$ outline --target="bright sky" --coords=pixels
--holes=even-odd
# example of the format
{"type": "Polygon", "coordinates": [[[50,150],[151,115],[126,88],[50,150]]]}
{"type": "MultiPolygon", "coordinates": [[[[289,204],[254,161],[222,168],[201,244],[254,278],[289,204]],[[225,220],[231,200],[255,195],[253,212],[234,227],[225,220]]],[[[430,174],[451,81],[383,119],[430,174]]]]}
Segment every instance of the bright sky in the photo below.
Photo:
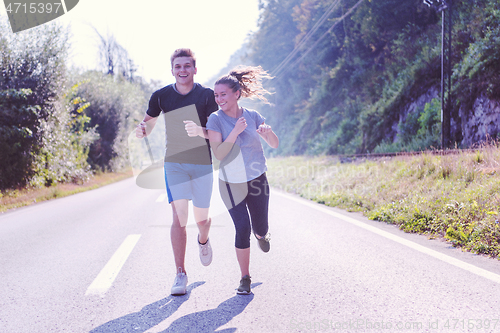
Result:
{"type": "MultiPolygon", "coordinates": [[[[80,0],[76,7],[57,20],[72,27],[73,36],[72,41],[72,62],[85,69],[94,69],[97,58],[98,37],[93,28],[94,26],[103,37],[111,33],[122,46],[126,49],[138,68],[138,74],[148,79],[162,80],[164,84],[175,82],[170,70],[170,56],[175,49],[182,47],[189,47],[196,53],[198,73],[195,77],[196,82],[203,83],[219,72],[227,63],[231,55],[238,50],[250,32],[257,30],[258,10],[258,0],[138,0],[134,1],[114,0],[80,0]]],[[[1,7],[0,14],[5,15],[5,8],[1,7]]]]}

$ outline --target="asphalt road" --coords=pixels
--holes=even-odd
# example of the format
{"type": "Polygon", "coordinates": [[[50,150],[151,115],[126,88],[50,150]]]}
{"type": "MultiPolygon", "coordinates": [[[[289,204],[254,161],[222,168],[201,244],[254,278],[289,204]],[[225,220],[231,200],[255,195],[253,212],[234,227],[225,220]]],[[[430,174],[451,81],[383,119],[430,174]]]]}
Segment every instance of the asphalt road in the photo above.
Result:
{"type": "Polygon", "coordinates": [[[189,225],[186,264],[189,279],[187,296],[175,297],[169,295],[175,272],[169,234],[171,212],[162,190],[148,190],[137,187],[132,178],[99,189],[5,213],[0,216],[0,333],[63,332],[386,332],[500,332],[500,263],[495,260],[462,252],[438,240],[429,240],[423,236],[403,233],[391,225],[367,220],[363,216],[330,208],[272,190],[270,212],[271,252],[266,254],[260,251],[256,241],[252,240],[251,271],[254,294],[238,297],[235,292],[239,282],[239,271],[234,251],[234,226],[218,200],[218,193],[214,193],[213,224],[210,237],[214,253],[213,263],[206,268],[200,264],[196,242],[197,229],[191,221],[189,225]]]}

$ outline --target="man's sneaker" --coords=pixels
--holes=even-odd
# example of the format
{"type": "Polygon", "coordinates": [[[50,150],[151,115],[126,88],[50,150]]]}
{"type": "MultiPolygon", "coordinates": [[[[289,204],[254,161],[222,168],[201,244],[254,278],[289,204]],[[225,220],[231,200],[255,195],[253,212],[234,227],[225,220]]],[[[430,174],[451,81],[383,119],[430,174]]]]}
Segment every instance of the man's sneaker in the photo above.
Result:
{"type": "Polygon", "coordinates": [[[186,273],[181,271],[181,268],[179,268],[179,272],[177,274],[173,285],[171,290],[171,294],[175,296],[178,296],[186,294],[186,289],[188,281],[188,279],[186,273]]]}
{"type": "Polygon", "coordinates": [[[270,248],[270,233],[267,233],[264,237],[260,238],[256,237],[258,241],[259,246],[263,252],[269,252],[270,248]]]}
{"type": "Polygon", "coordinates": [[[240,285],[237,290],[237,294],[242,295],[247,295],[251,293],[251,279],[249,275],[245,275],[240,281],[240,285]]]}
{"type": "Polygon", "coordinates": [[[202,265],[207,266],[212,262],[212,250],[209,239],[208,238],[206,244],[201,244],[198,239],[199,250],[199,254],[202,265]]]}

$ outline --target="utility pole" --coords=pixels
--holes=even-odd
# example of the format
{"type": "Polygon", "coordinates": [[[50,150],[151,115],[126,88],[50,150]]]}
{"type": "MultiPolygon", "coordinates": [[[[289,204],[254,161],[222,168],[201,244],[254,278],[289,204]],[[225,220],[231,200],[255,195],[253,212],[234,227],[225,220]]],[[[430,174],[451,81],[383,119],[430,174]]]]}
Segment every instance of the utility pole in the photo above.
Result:
{"type": "Polygon", "coordinates": [[[430,7],[434,8],[439,12],[441,12],[442,20],[441,56],[441,122],[442,126],[441,133],[441,142],[443,150],[450,147],[451,141],[451,54],[452,52],[451,47],[452,15],[452,0],[423,0],[424,3],[430,7]]]}

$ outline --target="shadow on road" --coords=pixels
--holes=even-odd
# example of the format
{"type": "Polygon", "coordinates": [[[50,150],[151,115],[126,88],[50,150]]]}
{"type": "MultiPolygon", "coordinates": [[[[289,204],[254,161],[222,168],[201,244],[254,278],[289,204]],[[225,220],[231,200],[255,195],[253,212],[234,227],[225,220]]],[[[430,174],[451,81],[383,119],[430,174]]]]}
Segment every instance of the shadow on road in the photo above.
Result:
{"type": "MultiPolygon", "coordinates": [[[[180,333],[178,332],[187,333],[189,332],[194,333],[210,333],[214,332],[221,333],[234,333],[238,328],[228,328],[217,332],[216,329],[226,324],[236,316],[243,312],[246,307],[254,298],[254,294],[248,295],[237,295],[221,303],[218,307],[214,309],[196,312],[186,315],[174,321],[166,330],[160,333],[180,333]]],[[[254,288],[263,283],[255,283],[250,286],[254,288]]]]}
{"type": "Polygon", "coordinates": [[[103,333],[118,332],[116,333],[132,332],[137,333],[144,332],[157,325],[170,316],[185,302],[189,299],[192,290],[206,283],[204,282],[195,282],[187,287],[187,293],[183,296],[169,296],[154,303],[148,305],[142,308],[140,312],[132,313],[108,322],[90,331],[90,333],[103,333]]]}

